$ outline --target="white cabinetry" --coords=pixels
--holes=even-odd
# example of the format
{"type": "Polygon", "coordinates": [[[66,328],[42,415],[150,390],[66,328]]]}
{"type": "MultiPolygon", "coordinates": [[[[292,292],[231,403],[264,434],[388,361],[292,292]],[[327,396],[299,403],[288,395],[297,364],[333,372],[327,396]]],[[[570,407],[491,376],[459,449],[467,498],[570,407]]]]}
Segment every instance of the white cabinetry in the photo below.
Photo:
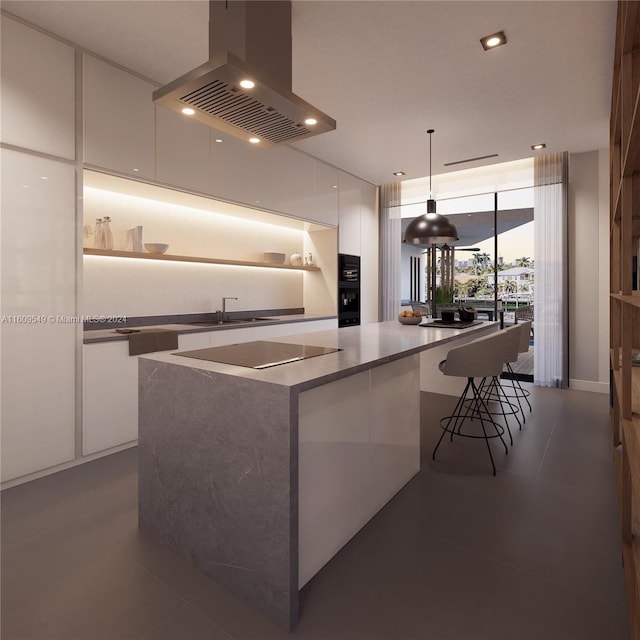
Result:
{"type": "Polygon", "coordinates": [[[338,241],[339,253],[361,256],[361,324],[377,322],[379,318],[378,306],[379,286],[378,270],[379,266],[379,229],[377,195],[377,187],[348,174],[340,171],[340,195],[338,241]]]}
{"type": "MultiPolygon", "coordinates": [[[[339,170],[332,166],[319,161],[315,161],[315,204],[312,217],[314,221],[328,225],[337,226],[339,222],[338,216],[339,202],[339,170]]],[[[310,217],[308,212],[304,217],[310,217]]]]}
{"type": "Polygon", "coordinates": [[[379,322],[379,311],[378,307],[379,291],[379,225],[377,195],[377,187],[362,181],[361,186],[360,226],[361,234],[361,324],[379,322]]]}
{"type": "Polygon", "coordinates": [[[152,99],[153,85],[89,55],[84,55],[84,132],[85,136],[84,163],[141,178],[155,179],[155,107],[152,99]]]}
{"type": "Polygon", "coordinates": [[[107,343],[84,345],[84,354],[83,454],[88,455],[126,443],[137,439],[138,385],[137,357],[129,357],[128,352],[128,341],[120,341],[107,343]]]}
{"type": "Polygon", "coordinates": [[[284,213],[309,220],[314,220],[315,202],[315,160],[309,156],[288,147],[279,147],[267,149],[257,147],[243,141],[213,132],[213,141],[211,149],[212,180],[210,192],[216,197],[260,208],[284,213]],[[222,139],[222,143],[216,143],[214,139],[222,139]]]}
{"type": "Polygon", "coordinates": [[[413,355],[301,393],[298,401],[299,465],[299,589],[420,469],[420,430],[419,355],[413,355]]]}
{"type": "Polygon", "coordinates": [[[361,180],[344,172],[340,172],[339,181],[339,212],[338,245],[339,253],[361,256],[361,180]]]}
{"type": "Polygon", "coordinates": [[[76,325],[61,318],[74,318],[76,311],[75,280],[76,231],[75,214],[75,168],[69,164],[8,150],[2,150],[2,235],[1,252],[2,326],[1,416],[2,426],[2,480],[9,480],[72,460],[75,454],[75,365],[76,325]]]}
{"type": "Polygon", "coordinates": [[[73,48],[2,15],[1,27],[2,89],[1,101],[2,119],[2,142],[69,159],[75,159],[75,53],[73,48]]]}
{"type": "Polygon", "coordinates": [[[211,189],[210,169],[209,165],[210,141],[210,128],[203,124],[163,107],[156,107],[156,181],[203,193],[209,193],[211,189]]]}

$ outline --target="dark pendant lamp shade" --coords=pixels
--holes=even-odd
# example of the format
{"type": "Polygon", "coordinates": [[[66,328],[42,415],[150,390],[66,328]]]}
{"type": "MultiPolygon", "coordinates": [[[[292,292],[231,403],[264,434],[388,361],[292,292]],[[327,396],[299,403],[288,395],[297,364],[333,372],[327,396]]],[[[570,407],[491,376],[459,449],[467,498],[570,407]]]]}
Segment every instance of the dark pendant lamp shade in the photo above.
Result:
{"type": "Polygon", "coordinates": [[[434,213],[428,213],[417,218],[411,221],[405,232],[405,242],[414,245],[420,246],[445,243],[455,241],[459,239],[456,227],[444,216],[434,213]]]}
{"type": "Polygon", "coordinates": [[[430,193],[427,202],[427,213],[411,221],[405,232],[404,241],[407,243],[420,246],[445,243],[459,240],[456,228],[447,218],[436,213],[436,202],[431,196],[431,136],[435,130],[431,129],[426,132],[430,135],[429,154],[429,189],[430,193]]]}

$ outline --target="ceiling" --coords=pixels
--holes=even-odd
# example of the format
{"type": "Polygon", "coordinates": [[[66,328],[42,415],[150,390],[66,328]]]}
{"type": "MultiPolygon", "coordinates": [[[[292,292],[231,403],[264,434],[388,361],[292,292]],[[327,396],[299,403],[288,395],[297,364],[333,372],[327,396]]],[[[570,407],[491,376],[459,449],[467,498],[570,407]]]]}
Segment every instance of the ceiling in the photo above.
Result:
{"type": "MultiPolygon", "coordinates": [[[[425,0],[329,1],[305,0],[292,2],[293,92],[337,120],[337,129],[292,145],[375,184],[394,181],[393,171],[405,170],[407,179],[428,175],[428,128],[433,129],[433,175],[528,157],[533,143],[545,142],[549,152],[568,150],[575,153],[607,148],[616,10],[616,2],[582,1],[429,1],[425,0]],[[478,39],[501,29],[507,34],[508,45],[485,53],[478,39]],[[448,163],[491,154],[498,157],[444,167],[448,163]]],[[[208,59],[208,2],[204,0],[2,0],[2,9],[117,63],[162,85],[176,78],[208,59]]]]}

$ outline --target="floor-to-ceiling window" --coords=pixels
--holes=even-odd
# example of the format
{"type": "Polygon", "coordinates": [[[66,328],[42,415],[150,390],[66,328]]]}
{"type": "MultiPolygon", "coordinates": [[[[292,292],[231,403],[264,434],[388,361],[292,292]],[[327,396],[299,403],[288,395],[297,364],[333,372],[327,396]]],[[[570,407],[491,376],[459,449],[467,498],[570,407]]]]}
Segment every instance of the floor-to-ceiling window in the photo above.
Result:
{"type": "MultiPolygon", "coordinates": [[[[436,176],[436,197],[438,214],[446,215],[457,227],[459,240],[449,245],[438,245],[436,253],[436,301],[473,306],[481,319],[503,319],[506,325],[533,318],[534,308],[533,299],[535,288],[533,160],[525,160],[512,163],[436,176]]],[[[402,299],[427,301],[431,298],[429,253],[423,248],[404,245],[402,249],[402,299]]],[[[403,184],[402,208],[403,230],[411,219],[424,213],[426,197],[421,181],[408,181],[403,184]]],[[[535,353],[535,329],[531,336],[530,352],[515,364],[514,370],[525,379],[532,379],[535,353]]]]}

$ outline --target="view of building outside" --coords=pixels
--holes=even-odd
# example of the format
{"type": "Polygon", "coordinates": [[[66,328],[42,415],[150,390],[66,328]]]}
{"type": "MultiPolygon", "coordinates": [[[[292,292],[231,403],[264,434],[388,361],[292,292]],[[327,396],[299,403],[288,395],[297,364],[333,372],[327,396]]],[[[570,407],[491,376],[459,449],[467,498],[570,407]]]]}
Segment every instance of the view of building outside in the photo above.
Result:
{"type": "MultiPolygon", "coordinates": [[[[456,243],[453,261],[454,285],[452,295],[448,292],[453,302],[468,302],[479,308],[484,304],[488,308],[493,306],[495,287],[497,283],[497,296],[508,322],[513,322],[515,310],[533,304],[535,280],[533,217],[533,188],[498,193],[498,259],[494,261],[495,244],[493,222],[493,213],[489,208],[493,209],[493,194],[478,203],[478,198],[460,198],[445,204],[439,208],[452,211],[445,213],[457,227],[461,239],[474,246],[461,246],[460,242],[456,243]],[[464,211],[469,205],[477,209],[472,212],[464,211]],[[483,207],[484,211],[478,211],[477,206],[483,207]],[[497,261],[497,277],[494,272],[497,261]]],[[[445,254],[441,253],[437,273],[437,281],[440,285],[441,262],[445,254]]]]}

